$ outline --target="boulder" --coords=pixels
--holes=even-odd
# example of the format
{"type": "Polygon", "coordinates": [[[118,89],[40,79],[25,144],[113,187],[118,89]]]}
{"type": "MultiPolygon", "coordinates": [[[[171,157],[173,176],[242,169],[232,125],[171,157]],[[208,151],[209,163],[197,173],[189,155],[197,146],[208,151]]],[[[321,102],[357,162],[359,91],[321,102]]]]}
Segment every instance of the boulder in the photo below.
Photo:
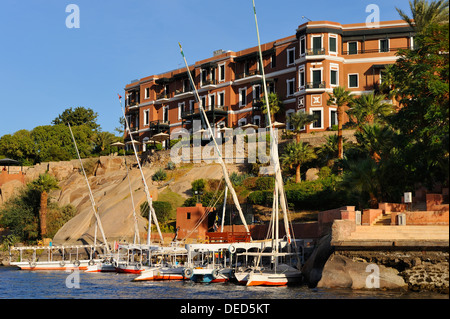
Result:
{"type": "Polygon", "coordinates": [[[0,206],[4,203],[9,199],[18,193],[19,190],[24,187],[24,185],[21,181],[17,180],[13,180],[3,184],[0,188],[0,206]]]}
{"type": "Polygon", "coordinates": [[[319,177],[318,178],[319,169],[315,168],[311,168],[306,171],[306,181],[314,181],[318,179],[319,177]]]}
{"type": "Polygon", "coordinates": [[[320,239],[311,255],[305,263],[302,268],[302,272],[306,283],[310,288],[316,287],[318,282],[322,279],[322,271],[325,264],[330,256],[333,252],[333,248],[331,245],[331,234],[328,234],[320,239]]]}
{"type": "Polygon", "coordinates": [[[377,288],[384,289],[407,289],[407,285],[404,280],[395,269],[375,264],[370,264],[365,262],[357,261],[341,255],[333,254],[326,263],[323,269],[321,278],[317,285],[320,288],[340,288],[363,289],[377,288]]]}

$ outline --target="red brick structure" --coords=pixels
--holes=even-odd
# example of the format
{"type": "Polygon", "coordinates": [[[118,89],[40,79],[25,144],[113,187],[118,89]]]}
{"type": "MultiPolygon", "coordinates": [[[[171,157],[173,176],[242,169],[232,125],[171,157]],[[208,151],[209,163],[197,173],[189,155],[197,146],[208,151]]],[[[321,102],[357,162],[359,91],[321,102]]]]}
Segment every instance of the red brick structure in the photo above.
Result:
{"type": "Polygon", "coordinates": [[[187,238],[198,239],[204,240],[208,231],[208,219],[205,213],[210,210],[215,208],[203,207],[201,203],[197,203],[195,207],[178,207],[177,209],[176,228],[180,227],[178,233],[178,238],[181,239],[187,238]]]}

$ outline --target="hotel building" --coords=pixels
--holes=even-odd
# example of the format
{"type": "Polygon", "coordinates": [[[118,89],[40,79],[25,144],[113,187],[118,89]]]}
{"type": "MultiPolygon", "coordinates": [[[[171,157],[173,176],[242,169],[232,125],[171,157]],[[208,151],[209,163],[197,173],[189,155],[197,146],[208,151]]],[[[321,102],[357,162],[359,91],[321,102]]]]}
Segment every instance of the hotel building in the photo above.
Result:
{"type": "MultiPolygon", "coordinates": [[[[315,115],[316,120],[304,128],[305,133],[328,130],[337,123],[336,114],[336,107],[327,105],[327,100],[334,87],[341,86],[348,88],[355,96],[375,91],[382,80],[383,70],[387,64],[394,64],[397,58],[396,51],[413,47],[414,32],[408,24],[401,20],[380,22],[379,27],[371,28],[364,23],[343,25],[335,22],[323,21],[308,22],[299,26],[294,35],[268,43],[262,44],[263,66],[259,61],[258,47],[254,47],[237,52],[218,50],[210,58],[195,62],[189,69],[211,125],[218,128],[242,126],[250,122],[261,127],[266,127],[265,115],[262,113],[261,102],[263,95],[261,67],[263,67],[266,77],[268,92],[275,92],[283,102],[283,111],[275,116],[278,121],[285,122],[291,113],[300,111],[315,115]]],[[[148,76],[125,86],[126,115],[129,122],[134,139],[143,142],[148,141],[155,133],[168,132],[181,127],[192,131],[193,120],[201,120],[199,107],[190,84],[186,68],[181,68],[163,74],[148,76]]],[[[292,129],[287,121],[287,129],[292,129]]]]}

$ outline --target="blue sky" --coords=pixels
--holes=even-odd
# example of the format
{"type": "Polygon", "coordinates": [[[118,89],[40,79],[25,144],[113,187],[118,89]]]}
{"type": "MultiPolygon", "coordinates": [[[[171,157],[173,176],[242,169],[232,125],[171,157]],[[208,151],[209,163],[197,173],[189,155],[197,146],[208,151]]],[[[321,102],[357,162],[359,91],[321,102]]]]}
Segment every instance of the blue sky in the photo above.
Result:
{"type": "MultiPolygon", "coordinates": [[[[182,67],[183,61],[179,51],[178,42],[182,43],[189,64],[210,57],[214,50],[220,49],[237,51],[258,45],[251,0],[102,0],[2,0],[0,4],[0,109],[0,136],[13,133],[21,129],[31,130],[36,126],[48,124],[67,108],[81,106],[92,108],[98,115],[98,122],[103,130],[112,132],[117,125],[122,112],[117,99],[117,92],[123,94],[123,87],[132,80],[182,67]],[[66,6],[73,3],[80,8],[80,28],[66,28],[66,6]]],[[[268,42],[294,34],[298,26],[307,21],[301,18],[305,16],[312,20],[326,20],[344,23],[363,23],[369,14],[365,12],[367,4],[375,4],[380,7],[380,20],[399,20],[395,6],[409,13],[409,2],[405,0],[340,0],[307,1],[303,0],[255,0],[262,43],[268,42]]]]}

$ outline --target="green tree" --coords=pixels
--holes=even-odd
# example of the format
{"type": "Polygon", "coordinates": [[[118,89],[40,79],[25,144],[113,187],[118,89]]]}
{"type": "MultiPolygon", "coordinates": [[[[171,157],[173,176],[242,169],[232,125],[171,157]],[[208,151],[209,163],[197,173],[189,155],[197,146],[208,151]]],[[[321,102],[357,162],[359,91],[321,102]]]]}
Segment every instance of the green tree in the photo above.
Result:
{"type": "Polygon", "coordinates": [[[98,114],[90,108],[80,107],[76,107],[74,110],[71,108],[66,109],[56,118],[51,123],[56,125],[61,124],[67,125],[68,122],[72,126],[86,125],[94,131],[98,131],[100,129],[100,125],[97,122],[98,114]]]}
{"type": "Polygon", "coordinates": [[[39,175],[38,179],[35,180],[30,183],[30,188],[40,193],[40,203],[39,216],[41,236],[43,239],[47,234],[47,213],[48,197],[48,193],[52,190],[59,189],[58,183],[56,179],[52,176],[47,173],[39,175]]]}
{"type": "Polygon", "coordinates": [[[402,50],[399,58],[393,68],[396,89],[396,98],[400,105],[398,112],[390,116],[389,123],[398,134],[398,143],[397,148],[401,151],[400,155],[405,161],[404,173],[415,177],[416,182],[426,183],[430,186],[438,182],[448,184],[449,149],[449,32],[448,23],[443,25],[432,24],[417,35],[415,42],[419,44],[420,50],[402,50]]]}
{"type": "Polygon", "coordinates": [[[195,193],[195,191],[200,192],[204,191],[206,184],[205,180],[203,179],[196,179],[198,180],[194,180],[191,184],[193,193],[195,193]]]}
{"type": "MultiPolygon", "coordinates": [[[[270,116],[272,123],[273,123],[275,119],[275,115],[283,109],[283,103],[280,99],[276,93],[270,93],[269,92],[268,97],[270,112],[270,116]]],[[[262,108],[263,114],[267,114],[267,109],[265,97],[262,100],[262,108]]]]}
{"type": "Polygon", "coordinates": [[[404,20],[417,32],[421,32],[429,26],[433,24],[448,23],[449,17],[449,4],[448,0],[429,1],[423,0],[414,0],[413,2],[409,1],[410,8],[412,17],[410,17],[400,9],[396,8],[397,11],[403,20],[404,20]]]}
{"type": "Polygon", "coordinates": [[[384,95],[380,95],[372,93],[367,94],[363,94],[357,98],[353,100],[352,108],[347,111],[348,116],[355,118],[359,127],[365,123],[371,124],[378,123],[385,123],[386,119],[393,111],[393,104],[384,102],[386,98],[384,95]]]}
{"type": "Polygon", "coordinates": [[[309,144],[301,142],[300,143],[292,142],[287,145],[283,152],[280,159],[283,165],[289,166],[291,168],[295,166],[296,171],[296,175],[295,182],[300,184],[301,180],[301,172],[300,170],[302,165],[313,159],[317,157],[313,149],[309,144]]]}
{"type": "Polygon", "coordinates": [[[18,161],[25,165],[33,165],[36,155],[35,145],[32,137],[30,131],[26,130],[20,130],[12,135],[8,134],[1,137],[0,140],[0,153],[7,157],[18,161]]]}
{"type": "Polygon", "coordinates": [[[351,91],[347,90],[343,87],[334,87],[332,94],[329,94],[329,98],[327,102],[328,105],[332,105],[337,107],[338,132],[338,159],[342,159],[344,155],[343,150],[343,125],[344,117],[343,119],[344,111],[344,106],[351,106],[353,99],[351,95],[351,91]]]}
{"type": "Polygon", "coordinates": [[[294,113],[289,116],[289,122],[292,127],[293,125],[293,130],[296,134],[296,142],[298,143],[300,142],[300,138],[301,130],[307,125],[311,123],[315,120],[314,116],[305,112],[303,112],[299,111],[294,113]]]}

